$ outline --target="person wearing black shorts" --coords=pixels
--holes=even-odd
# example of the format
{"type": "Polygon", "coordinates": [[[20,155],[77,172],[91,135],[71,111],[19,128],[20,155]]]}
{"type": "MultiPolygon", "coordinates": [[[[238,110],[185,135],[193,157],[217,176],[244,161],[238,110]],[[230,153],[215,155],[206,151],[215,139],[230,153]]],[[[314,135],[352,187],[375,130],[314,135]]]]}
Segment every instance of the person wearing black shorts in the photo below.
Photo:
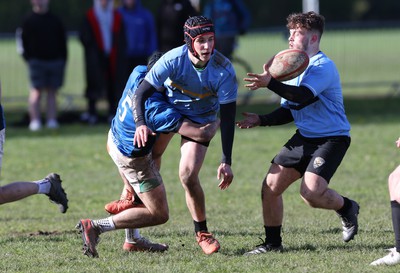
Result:
{"type": "Polygon", "coordinates": [[[262,74],[248,73],[249,78],[243,79],[249,83],[245,85],[251,90],[266,87],[282,97],[281,106],[270,114],[260,115],[253,113],[244,113],[245,119],[236,123],[238,127],[244,129],[260,126],[273,126],[285,124],[294,121],[297,131],[273,159],[269,170],[262,184],[262,203],[265,234],[265,241],[254,249],[244,254],[251,255],[283,250],[281,232],[283,220],[283,192],[301,177],[300,194],[305,203],[314,208],[321,208],[335,211],[342,221],[343,238],[344,242],[350,242],[358,232],[358,219],[359,207],[358,203],[343,196],[328,187],[330,180],[339,166],[350,144],[350,125],[345,114],[339,74],[333,62],[320,50],[319,46],[324,27],[324,17],[314,12],[296,13],[287,16],[287,26],[290,32],[289,41],[289,48],[302,50],[307,53],[310,59],[309,65],[303,73],[294,79],[282,83],[271,77],[265,64],[262,74]]]}

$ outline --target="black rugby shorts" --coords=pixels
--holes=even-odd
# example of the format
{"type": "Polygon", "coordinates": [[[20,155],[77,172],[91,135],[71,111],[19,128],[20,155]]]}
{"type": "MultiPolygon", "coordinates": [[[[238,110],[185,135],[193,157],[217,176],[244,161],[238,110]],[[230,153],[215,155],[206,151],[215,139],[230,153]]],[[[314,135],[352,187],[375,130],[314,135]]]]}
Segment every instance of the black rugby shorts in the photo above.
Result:
{"type": "Polygon", "coordinates": [[[280,152],[275,156],[271,162],[288,168],[295,168],[303,176],[306,171],[316,174],[324,178],[328,183],[338,168],[349,146],[350,146],[351,138],[347,136],[337,136],[318,138],[307,138],[303,136],[298,132],[295,133],[282,148],[280,152]]]}

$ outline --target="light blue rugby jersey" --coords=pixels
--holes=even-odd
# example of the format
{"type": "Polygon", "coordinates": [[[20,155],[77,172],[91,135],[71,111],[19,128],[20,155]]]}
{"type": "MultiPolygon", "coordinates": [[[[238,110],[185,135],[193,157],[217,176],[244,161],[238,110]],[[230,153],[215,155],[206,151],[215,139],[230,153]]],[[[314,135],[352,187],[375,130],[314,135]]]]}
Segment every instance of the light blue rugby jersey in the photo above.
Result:
{"type": "MultiPolygon", "coordinates": [[[[289,81],[283,83],[296,86],[304,86],[308,88],[313,92],[314,96],[318,96],[319,100],[299,110],[291,110],[296,125],[301,135],[311,138],[333,136],[350,136],[350,125],[347,119],[344,108],[342,91],[339,74],[334,62],[327,57],[322,51],[310,58],[310,63],[306,70],[298,77],[289,81]]],[[[295,103],[282,98],[281,103],[283,107],[289,108],[289,105],[298,105],[295,103]]]]}
{"type": "Polygon", "coordinates": [[[193,121],[201,124],[211,122],[216,120],[220,105],[235,102],[237,98],[237,90],[238,86],[234,69],[230,61],[215,49],[214,52],[207,66],[202,70],[196,70],[189,59],[187,45],[173,49],[164,54],[155,64],[146,76],[145,79],[159,91],[164,85],[167,90],[167,95],[170,103],[184,116],[193,121]]]}

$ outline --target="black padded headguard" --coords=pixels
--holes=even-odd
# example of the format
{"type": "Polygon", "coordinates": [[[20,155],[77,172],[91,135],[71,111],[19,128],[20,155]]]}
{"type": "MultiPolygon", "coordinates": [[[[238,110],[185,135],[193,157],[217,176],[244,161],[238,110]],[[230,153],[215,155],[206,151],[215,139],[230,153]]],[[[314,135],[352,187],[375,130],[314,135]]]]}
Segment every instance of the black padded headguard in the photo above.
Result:
{"type": "Polygon", "coordinates": [[[208,34],[211,33],[215,34],[213,21],[203,16],[192,16],[194,17],[189,17],[186,21],[184,25],[184,40],[190,52],[196,57],[197,57],[197,53],[195,51],[193,47],[193,43],[196,37],[202,35],[208,34]]]}

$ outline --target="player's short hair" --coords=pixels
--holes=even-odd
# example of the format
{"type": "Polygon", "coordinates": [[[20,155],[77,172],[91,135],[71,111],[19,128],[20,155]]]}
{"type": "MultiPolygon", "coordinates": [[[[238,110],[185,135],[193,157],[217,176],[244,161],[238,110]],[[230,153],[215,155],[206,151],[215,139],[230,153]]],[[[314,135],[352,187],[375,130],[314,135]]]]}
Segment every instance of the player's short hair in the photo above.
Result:
{"type": "Polygon", "coordinates": [[[215,34],[214,25],[211,19],[207,18],[203,16],[192,16],[194,17],[189,17],[186,21],[184,25],[183,31],[184,33],[184,40],[189,50],[192,54],[196,56],[196,52],[194,51],[193,44],[196,37],[207,34],[215,34]]]}
{"type": "Polygon", "coordinates": [[[147,71],[151,71],[150,70],[153,66],[161,57],[164,53],[165,52],[156,51],[149,57],[147,65],[147,71]]]}
{"type": "Polygon", "coordinates": [[[325,22],[325,17],[313,11],[309,11],[311,12],[303,13],[294,13],[290,14],[287,18],[287,25],[286,25],[288,29],[293,29],[297,27],[306,28],[304,29],[311,30],[315,30],[319,32],[321,37],[322,35],[324,30],[325,22]]]}

